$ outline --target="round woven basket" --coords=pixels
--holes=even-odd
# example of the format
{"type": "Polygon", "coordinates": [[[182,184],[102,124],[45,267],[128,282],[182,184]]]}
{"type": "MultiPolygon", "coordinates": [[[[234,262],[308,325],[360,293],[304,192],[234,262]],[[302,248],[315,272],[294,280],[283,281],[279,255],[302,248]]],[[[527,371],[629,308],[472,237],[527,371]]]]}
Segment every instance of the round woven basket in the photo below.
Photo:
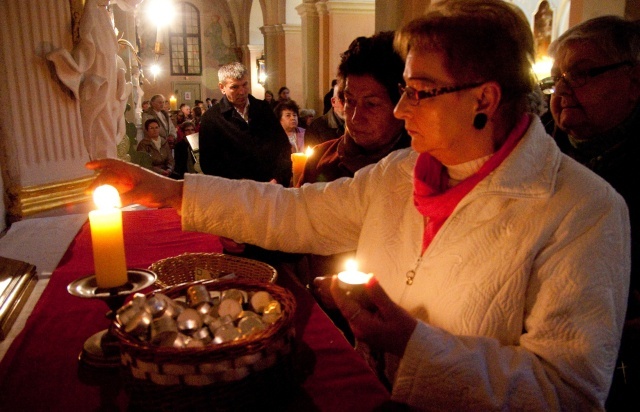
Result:
{"type": "MultiPolygon", "coordinates": [[[[158,347],[128,335],[117,321],[113,322],[112,329],[120,344],[124,377],[131,397],[130,406],[135,410],[234,410],[252,408],[265,402],[275,404],[290,390],[295,380],[293,369],[294,337],[293,317],[296,305],[294,296],[287,290],[273,284],[242,279],[205,281],[201,283],[211,290],[241,289],[247,292],[266,291],[281,304],[282,315],[276,322],[264,330],[256,333],[247,338],[220,344],[211,344],[201,348],[184,348],[158,347]]],[[[150,293],[147,298],[160,291],[171,298],[182,296],[190,285],[184,283],[150,293]]]]}
{"type": "Polygon", "coordinates": [[[273,267],[265,263],[250,259],[217,253],[187,253],[161,260],[152,264],[149,269],[157,274],[156,286],[162,288],[203,279],[216,279],[233,273],[237,278],[274,283],[278,274],[273,267]]]}

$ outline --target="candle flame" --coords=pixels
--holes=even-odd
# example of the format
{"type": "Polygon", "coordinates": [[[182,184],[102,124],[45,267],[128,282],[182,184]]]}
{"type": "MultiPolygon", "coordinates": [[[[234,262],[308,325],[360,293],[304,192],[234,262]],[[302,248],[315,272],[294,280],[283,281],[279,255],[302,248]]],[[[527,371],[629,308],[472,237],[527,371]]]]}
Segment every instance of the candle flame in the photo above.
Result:
{"type": "Polygon", "coordinates": [[[313,153],[313,148],[309,146],[308,146],[305,153],[307,157],[310,157],[313,153]]]}
{"type": "Polygon", "coordinates": [[[121,207],[121,202],[119,194],[117,190],[113,186],[109,185],[101,185],[94,190],[93,197],[94,202],[99,210],[103,210],[108,209],[117,208],[121,207]]]}
{"type": "Polygon", "coordinates": [[[353,272],[357,271],[358,267],[357,261],[353,259],[348,259],[346,262],[345,266],[347,271],[352,272],[353,272]]]}

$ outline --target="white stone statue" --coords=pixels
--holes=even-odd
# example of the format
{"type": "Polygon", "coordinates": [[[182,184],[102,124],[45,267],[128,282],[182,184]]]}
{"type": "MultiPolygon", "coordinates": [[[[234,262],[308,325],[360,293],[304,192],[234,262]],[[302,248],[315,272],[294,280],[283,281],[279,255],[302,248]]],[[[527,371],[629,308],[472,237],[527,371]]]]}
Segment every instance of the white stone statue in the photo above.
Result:
{"type": "Polygon", "coordinates": [[[64,49],[58,49],[48,54],[47,59],[53,62],[60,81],[68,87],[79,101],[83,136],[86,149],[91,159],[107,157],[113,158],[117,157],[117,144],[125,135],[125,124],[124,113],[128,96],[131,92],[132,84],[125,80],[125,64],[117,54],[119,47],[111,18],[107,8],[109,0],[86,0],[79,27],[80,40],[71,52],[64,49]]]}

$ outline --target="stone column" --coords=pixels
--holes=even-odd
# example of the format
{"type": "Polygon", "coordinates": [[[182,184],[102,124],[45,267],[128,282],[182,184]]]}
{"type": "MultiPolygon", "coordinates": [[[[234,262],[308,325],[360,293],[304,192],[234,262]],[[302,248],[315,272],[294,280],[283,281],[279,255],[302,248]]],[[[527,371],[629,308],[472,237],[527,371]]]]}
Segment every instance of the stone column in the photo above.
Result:
{"type": "Polygon", "coordinates": [[[316,113],[321,113],[322,109],[322,95],[320,93],[319,85],[324,85],[321,80],[320,71],[320,36],[320,27],[319,14],[315,4],[309,3],[303,3],[296,7],[302,21],[302,55],[302,74],[303,98],[300,104],[302,106],[316,110],[316,113]]]}
{"type": "Polygon", "coordinates": [[[242,53],[247,57],[247,61],[244,63],[250,71],[251,85],[251,93],[255,98],[260,99],[264,99],[264,95],[265,89],[258,81],[257,63],[257,59],[261,57],[263,53],[264,49],[264,45],[246,45],[246,53],[242,53]]]}
{"type": "Polygon", "coordinates": [[[276,94],[279,87],[286,83],[286,64],[285,41],[282,25],[281,24],[264,26],[260,28],[265,40],[264,46],[267,74],[267,80],[265,88],[271,90],[276,94]]]}

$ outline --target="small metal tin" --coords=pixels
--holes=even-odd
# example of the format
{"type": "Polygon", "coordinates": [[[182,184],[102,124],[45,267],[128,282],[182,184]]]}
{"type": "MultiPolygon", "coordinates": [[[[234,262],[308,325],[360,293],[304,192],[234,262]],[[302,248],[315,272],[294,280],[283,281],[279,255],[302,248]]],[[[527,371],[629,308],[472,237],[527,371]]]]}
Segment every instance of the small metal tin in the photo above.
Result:
{"type": "Polygon", "coordinates": [[[213,338],[214,343],[219,344],[233,341],[240,338],[241,336],[240,332],[232,325],[224,325],[215,330],[214,336],[214,340],[213,338]]]}
{"type": "Polygon", "coordinates": [[[208,315],[212,307],[212,305],[208,302],[203,302],[194,307],[201,316],[203,316],[208,315]]]}
{"type": "Polygon", "coordinates": [[[268,324],[272,324],[276,322],[281,316],[281,308],[280,303],[274,300],[272,301],[265,307],[262,318],[263,321],[268,324]]]}
{"type": "Polygon", "coordinates": [[[144,310],[144,308],[141,308],[136,305],[135,306],[130,303],[118,309],[116,313],[116,320],[123,326],[130,322],[129,321],[135,317],[140,310],[144,310]]]}
{"type": "Polygon", "coordinates": [[[264,309],[273,299],[269,293],[265,291],[256,291],[252,296],[250,302],[251,302],[251,306],[256,313],[263,313],[264,309]]]}
{"type": "Polygon", "coordinates": [[[242,311],[242,307],[240,303],[234,298],[224,298],[218,308],[218,313],[220,317],[229,316],[235,320],[242,311]]]}
{"type": "Polygon", "coordinates": [[[241,305],[247,302],[247,293],[238,289],[229,289],[224,291],[223,290],[221,297],[221,301],[223,301],[227,299],[232,299],[236,301],[241,305]]]}
{"type": "Polygon", "coordinates": [[[178,316],[177,321],[178,329],[182,332],[186,334],[191,334],[202,327],[203,322],[198,312],[194,309],[189,308],[186,309],[178,316]]]}
{"type": "Polygon", "coordinates": [[[201,304],[206,302],[210,302],[211,298],[207,289],[204,285],[200,284],[196,284],[191,286],[187,288],[187,300],[188,304],[192,307],[196,307],[201,304]]]}
{"type": "Polygon", "coordinates": [[[144,305],[146,301],[146,297],[144,294],[140,293],[135,293],[132,298],[131,303],[132,305],[140,307],[144,306],[144,305]]]}
{"type": "Polygon", "coordinates": [[[154,344],[163,346],[160,344],[165,341],[174,341],[178,333],[178,328],[177,324],[175,320],[169,316],[161,316],[152,320],[151,329],[151,342],[154,344]]]}
{"type": "Polygon", "coordinates": [[[212,338],[208,328],[205,326],[196,331],[191,337],[200,341],[205,344],[211,342],[212,338]]]}
{"type": "Polygon", "coordinates": [[[238,324],[238,328],[242,336],[242,337],[246,337],[254,333],[264,330],[266,326],[263,321],[258,317],[248,316],[241,319],[238,324]]]}
{"type": "Polygon", "coordinates": [[[136,314],[125,326],[125,332],[137,337],[142,340],[147,340],[149,332],[150,325],[152,321],[152,317],[150,313],[145,310],[139,310],[136,314]]]}
{"type": "Polygon", "coordinates": [[[165,311],[170,304],[165,299],[156,296],[152,296],[146,301],[146,306],[151,314],[154,318],[162,316],[165,311]]]}

